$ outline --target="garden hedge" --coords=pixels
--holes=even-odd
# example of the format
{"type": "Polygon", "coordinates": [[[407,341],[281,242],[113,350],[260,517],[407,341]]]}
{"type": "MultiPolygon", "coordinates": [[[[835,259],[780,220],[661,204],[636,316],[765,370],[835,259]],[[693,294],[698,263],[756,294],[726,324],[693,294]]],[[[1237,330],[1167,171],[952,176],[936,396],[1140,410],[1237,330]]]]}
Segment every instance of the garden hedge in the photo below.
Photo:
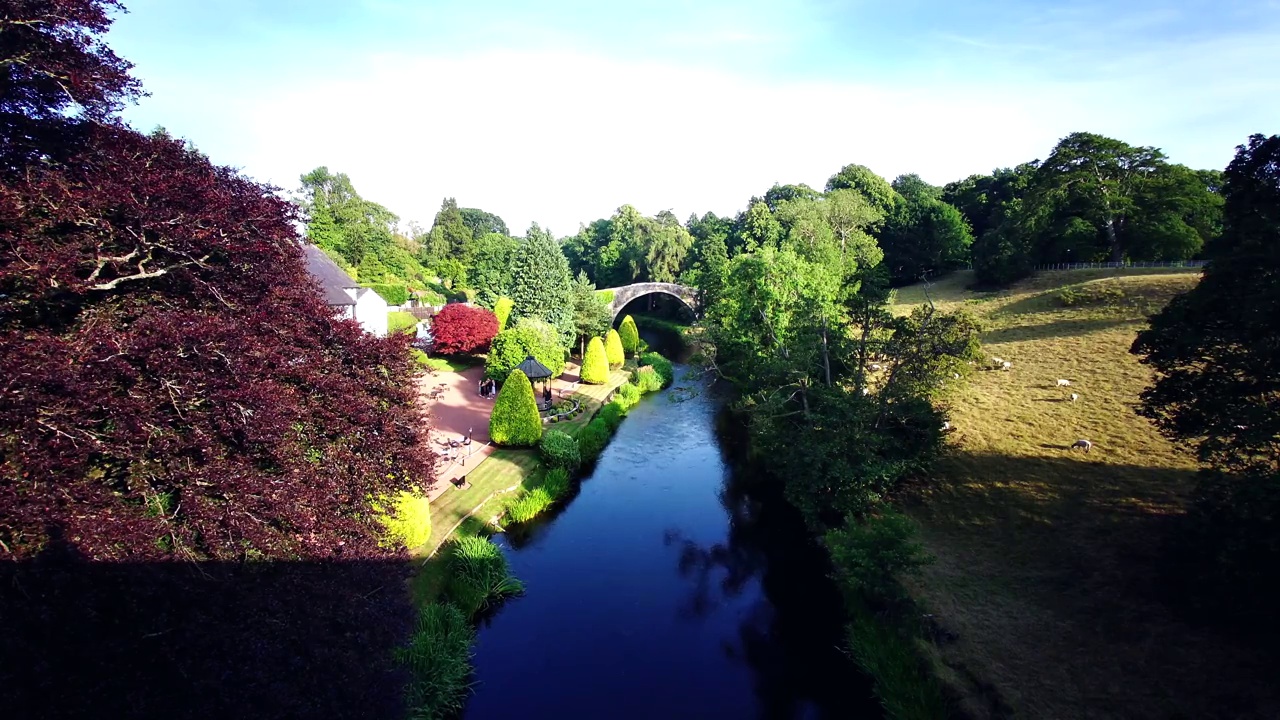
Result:
{"type": "Polygon", "coordinates": [[[539,449],[541,457],[549,468],[562,468],[571,472],[577,469],[581,463],[578,443],[573,437],[558,429],[553,429],[544,433],[539,443],[539,449]]]}

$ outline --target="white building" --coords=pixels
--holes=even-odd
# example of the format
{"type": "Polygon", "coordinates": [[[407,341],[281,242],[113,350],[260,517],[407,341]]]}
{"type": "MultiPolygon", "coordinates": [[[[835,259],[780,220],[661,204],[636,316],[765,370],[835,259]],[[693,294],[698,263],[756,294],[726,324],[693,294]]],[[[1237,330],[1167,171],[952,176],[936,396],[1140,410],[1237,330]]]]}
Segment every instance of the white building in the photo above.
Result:
{"type": "Polygon", "coordinates": [[[327,255],[315,245],[306,242],[303,247],[308,271],[317,280],[325,301],[339,317],[354,319],[368,332],[378,336],[386,336],[388,327],[388,305],[375,291],[360,286],[327,255]]]}

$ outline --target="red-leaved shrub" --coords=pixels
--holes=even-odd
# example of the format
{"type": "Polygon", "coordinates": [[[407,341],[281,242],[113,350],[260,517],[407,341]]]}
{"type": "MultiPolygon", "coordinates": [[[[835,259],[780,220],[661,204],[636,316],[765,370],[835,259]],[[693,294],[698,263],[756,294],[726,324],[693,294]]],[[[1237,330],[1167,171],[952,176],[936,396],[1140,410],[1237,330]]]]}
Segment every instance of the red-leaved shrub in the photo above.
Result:
{"type": "Polygon", "coordinates": [[[432,319],[433,351],[440,354],[451,355],[481,352],[487,349],[498,332],[498,321],[496,316],[491,310],[459,303],[445,305],[432,319]]]}

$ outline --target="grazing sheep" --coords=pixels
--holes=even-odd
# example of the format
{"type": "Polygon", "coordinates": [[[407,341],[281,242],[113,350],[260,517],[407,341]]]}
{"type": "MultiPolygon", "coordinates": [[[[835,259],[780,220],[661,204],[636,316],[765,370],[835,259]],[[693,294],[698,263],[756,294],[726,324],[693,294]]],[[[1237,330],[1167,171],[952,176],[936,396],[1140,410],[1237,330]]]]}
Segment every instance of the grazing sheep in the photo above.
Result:
{"type": "Polygon", "coordinates": [[[1070,395],[1070,399],[1073,403],[1074,402],[1078,400],[1079,396],[1077,393],[1071,393],[1070,395]]]}
{"type": "Polygon", "coordinates": [[[878,372],[883,368],[880,364],[872,363],[869,367],[871,371],[878,372]]]}
{"type": "Polygon", "coordinates": [[[1058,379],[1056,383],[1058,387],[1069,387],[1072,383],[1066,379],[1058,379]]]}
{"type": "Polygon", "coordinates": [[[1080,439],[1073,443],[1070,449],[1081,448],[1087,453],[1091,450],[1092,444],[1089,440],[1085,439],[1080,439]]]}
{"type": "Polygon", "coordinates": [[[949,421],[944,421],[940,430],[944,433],[950,433],[956,431],[949,421]]]}
{"type": "Polygon", "coordinates": [[[993,364],[999,365],[1003,363],[1004,361],[1003,359],[995,356],[992,356],[991,360],[993,364]]]}
{"type": "Polygon", "coordinates": [[[861,394],[864,396],[869,395],[870,391],[868,387],[863,387],[861,390],[861,394]]]}
{"type": "Polygon", "coordinates": [[[1011,369],[1012,363],[1007,361],[1003,361],[1001,367],[1002,370],[1007,371],[1011,369]]]}

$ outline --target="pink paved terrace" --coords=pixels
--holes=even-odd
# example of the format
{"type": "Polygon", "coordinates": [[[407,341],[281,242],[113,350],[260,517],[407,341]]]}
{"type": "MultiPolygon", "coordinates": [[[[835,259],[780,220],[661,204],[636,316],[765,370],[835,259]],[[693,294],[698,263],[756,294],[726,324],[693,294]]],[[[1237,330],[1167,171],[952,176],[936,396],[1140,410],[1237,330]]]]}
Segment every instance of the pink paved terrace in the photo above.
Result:
{"type": "MultiPolygon", "coordinates": [[[[452,481],[474,470],[495,448],[489,441],[489,419],[494,400],[479,396],[478,385],[484,374],[484,366],[478,365],[459,372],[446,371],[425,375],[419,381],[420,396],[428,409],[432,427],[430,442],[439,459],[437,463],[437,479],[427,493],[432,501],[446,490],[452,481]],[[470,430],[472,441],[471,446],[449,447],[449,441],[462,441],[470,430]],[[439,399],[431,400],[427,395],[438,386],[444,386],[439,399]],[[445,458],[451,451],[454,459],[445,458]]],[[[557,399],[562,394],[568,395],[578,380],[578,365],[567,363],[563,374],[551,383],[557,399]]]]}

